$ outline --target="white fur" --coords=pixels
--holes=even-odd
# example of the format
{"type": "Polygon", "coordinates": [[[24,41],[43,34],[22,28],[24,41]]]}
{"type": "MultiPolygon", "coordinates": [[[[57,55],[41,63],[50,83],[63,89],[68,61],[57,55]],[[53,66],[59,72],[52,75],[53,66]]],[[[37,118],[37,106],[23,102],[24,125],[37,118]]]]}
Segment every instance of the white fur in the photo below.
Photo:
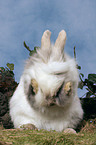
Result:
{"type": "MultiPolygon", "coordinates": [[[[61,131],[69,127],[71,128],[75,128],[83,116],[83,111],[81,107],[80,101],[77,95],[78,79],[78,74],[75,61],[65,54],[59,54],[60,56],[61,57],[57,56],[58,52],[56,53],[57,49],[55,48],[54,50],[54,46],[49,46],[49,44],[47,49],[45,50],[41,48],[42,49],[39,49],[35,55],[30,57],[27,62],[23,75],[21,77],[20,82],[10,101],[10,115],[13,122],[15,128],[19,128],[21,125],[29,123],[34,124],[38,129],[42,129],[51,130],[61,131]],[[57,105],[59,104],[52,106],[47,106],[46,103],[46,96],[48,95],[53,96],[62,84],[63,82],[67,82],[69,81],[74,82],[73,94],[69,99],[68,103],[63,106],[57,105]],[[28,88],[32,78],[34,78],[37,82],[39,87],[38,90],[37,94],[35,96],[35,107],[31,105],[30,104],[28,100],[26,92],[28,93],[28,88]],[[55,50],[55,54],[53,53],[55,50]]],[[[45,36],[41,37],[44,39],[45,36]]],[[[46,46],[45,42],[44,45],[46,46]]],[[[43,43],[42,46],[43,47],[43,43]]]]}

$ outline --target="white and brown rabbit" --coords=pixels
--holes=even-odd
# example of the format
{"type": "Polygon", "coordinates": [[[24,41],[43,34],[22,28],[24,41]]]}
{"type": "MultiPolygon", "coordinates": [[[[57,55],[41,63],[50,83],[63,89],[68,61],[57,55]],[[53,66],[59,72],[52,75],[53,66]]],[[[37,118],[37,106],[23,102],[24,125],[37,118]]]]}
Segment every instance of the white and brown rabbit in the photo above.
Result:
{"type": "Polygon", "coordinates": [[[64,53],[64,49],[66,38],[66,33],[63,29],[59,34],[58,37],[54,45],[51,44],[50,40],[51,32],[47,29],[43,34],[41,41],[41,49],[40,47],[34,55],[33,55],[27,60],[25,68],[20,80],[20,82],[10,101],[9,106],[10,104],[10,115],[13,122],[15,128],[19,128],[23,126],[27,126],[26,127],[30,124],[32,125],[33,129],[35,128],[49,130],[63,131],[67,128],[75,128],[82,119],[83,117],[83,111],[77,94],[78,82],[78,72],[76,68],[76,64],[75,60],[71,58],[66,54],[64,53]]]}

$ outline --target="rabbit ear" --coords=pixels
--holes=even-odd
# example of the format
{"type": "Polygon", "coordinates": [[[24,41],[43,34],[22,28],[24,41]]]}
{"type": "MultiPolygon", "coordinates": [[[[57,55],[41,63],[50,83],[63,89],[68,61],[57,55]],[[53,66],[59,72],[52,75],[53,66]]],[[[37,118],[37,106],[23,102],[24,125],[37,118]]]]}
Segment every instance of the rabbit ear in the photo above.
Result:
{"type": "Polygon", "coordinates": [[[66,33],[63,29],[59,34],[55,43],[55,47],[62,51],[63,51],[65,45],[66,39],[66,33]]]}
{"type": "Polygon", "coordinates": [[[51,32],[48,30],[46,30],[43,34],[41,40],[41,49],[46,49],[50,48],[51,43],[50,40],[51,32]]]}

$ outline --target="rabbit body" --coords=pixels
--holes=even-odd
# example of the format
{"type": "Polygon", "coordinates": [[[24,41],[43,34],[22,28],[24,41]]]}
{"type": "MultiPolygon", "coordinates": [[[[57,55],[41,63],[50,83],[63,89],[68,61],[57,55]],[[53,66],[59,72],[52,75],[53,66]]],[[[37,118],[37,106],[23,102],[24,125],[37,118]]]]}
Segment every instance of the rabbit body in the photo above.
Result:
{"type": "Polygon", "coordinates": [[[78,72],[76,68],[76,64],[75,60],[71,58],[66,54],[63,51],[63,50],[65,43],[65,31],[61,31],[55,43],[56,44],[51,46],[49,36],[50,38],[50,31],[46,30],[44,33],[41,40],[41,48],[37,50],[37,53],[33,55],[27,60],[25,68],[20,80],[20,82],[10,101],[9,105],[10,107],[10,115],[13,122],[15,128],[20,128],[22,125],[27,124],[31,124],[35,125],[35,127],[39,129],[52,130],[61,131],[67,128],[75,128],[83,117],[83,111],[77,94],[78,80],[78,72]]]}

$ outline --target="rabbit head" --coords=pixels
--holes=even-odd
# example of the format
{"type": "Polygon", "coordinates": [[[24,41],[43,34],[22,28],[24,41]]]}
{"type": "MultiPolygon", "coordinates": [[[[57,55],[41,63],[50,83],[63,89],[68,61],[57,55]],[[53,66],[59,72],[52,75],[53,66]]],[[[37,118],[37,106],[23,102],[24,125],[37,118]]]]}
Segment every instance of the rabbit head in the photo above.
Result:
{"type": "Polygon", "coordinates": [[[73,99],[74,99],[77,94],[78,78],[78,73],[76,68],[76,64],[75,60],[70,58],[64,51],[64,48],[66,40],[66,32],[63,30],[60,32],[54,45],[51,44],[50,40],[51,32],[48,30],[46,30],[43,34],[43,35],[41,39],[41,48],[37,49],[37,53],[36,53],[29,58],[26,63],[25,69],[23,74],[24,90],[25,95],[26,93],[27,98],[30,103],[32,107],[36,108],[45,107],[50,107],[54,106],[63,107],[70,104],[72,100],[73,99]]]}

